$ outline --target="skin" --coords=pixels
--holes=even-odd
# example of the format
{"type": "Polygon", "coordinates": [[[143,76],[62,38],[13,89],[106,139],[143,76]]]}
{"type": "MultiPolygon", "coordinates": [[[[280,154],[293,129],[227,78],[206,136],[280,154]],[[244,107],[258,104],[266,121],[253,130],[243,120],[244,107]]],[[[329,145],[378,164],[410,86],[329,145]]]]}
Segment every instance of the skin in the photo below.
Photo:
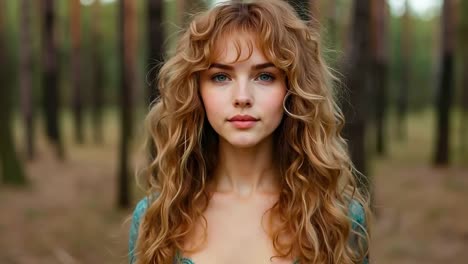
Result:
{"type": "MultiPolygon", "coordinates": [[[[184,257],[189,257],[197,264],[237,264],[241,263],[250,264],[266,263],[289,264],[293,263],[293,258],[274,258],[270,263],[270,258],[276,254],[266,227],[270,213],[264,214],[277,200],[279,192],[278,181],[279,176],[273,160],[273,133],[279,125],[283,116],[283,100],[287,91],[284,73],[269,62],[255,44],[255,36],[247,34],[237,34],[236,39],[228,36],[218,43],[216,47],[225,47],[209,69],[200,73],[200,92],[209,122],[219,136],[219,162],[213,175],[215,179],[209,187],[213,195],[208,208],[204,213],[208,225],[206,242],[193,253],[184,253],[184,257]],[[246,129],[236,127],[229,119],[238,114],[249,115],[259,119],[252,127],[246,129]],[[235,40],[240,41],[241,52],[240,58],[236,63],[237,52],[234,44],[235,40]],[[249,58],[249,44],[253,44],[253,52],[249,58]]],[[[189,249],[199,245],[203,238],[202,221],[198,221],[193,232],[186,241],[184,247],[189,249]]]]}

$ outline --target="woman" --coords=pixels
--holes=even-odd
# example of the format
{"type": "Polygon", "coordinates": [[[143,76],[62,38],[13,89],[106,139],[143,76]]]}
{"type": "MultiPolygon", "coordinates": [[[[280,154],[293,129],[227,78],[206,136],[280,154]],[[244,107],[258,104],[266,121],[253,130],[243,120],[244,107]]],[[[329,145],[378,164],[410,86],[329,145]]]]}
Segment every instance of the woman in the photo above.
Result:
{"type": "Polygon", "coordinates": [[[130,235],[130,262],[135,263],[191,263],[202,264],[225,263],[366,263],[368,234],[365,227],[368,204],[358,190],[352,175],[353,167],[347,153],[346,143],[340,135],[344,123],[343,116],[334,101],[331,83],[333,77],[322,59],[318,32],[299,19],[290,5],[279,0],[225,3],[196,16],[180,39],[174,56],[167,61],[160,71],[160,97],[146,119],[157,154],[148,169],[148,197],[139,202],[134,212],[130,235]]]}

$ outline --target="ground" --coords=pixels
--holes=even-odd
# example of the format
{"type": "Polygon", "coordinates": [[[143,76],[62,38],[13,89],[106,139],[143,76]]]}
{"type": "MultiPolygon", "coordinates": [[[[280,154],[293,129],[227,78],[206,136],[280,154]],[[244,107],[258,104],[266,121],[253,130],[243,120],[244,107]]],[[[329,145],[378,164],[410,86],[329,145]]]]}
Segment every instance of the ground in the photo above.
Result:
{"type": "MultiPolygon", "coordinates": [[[[75,146],[69,138],[67,142],[68,148],[66,160],[62,162],[55,159],[44,139],[39,140],[37,159],[26,163],[27,173],[30,182],[27,188],[0,186],[0,263],[39,263],[127,263],[128,219],[132,209],[116,210],[117,146],[118,133],[107,133],[105,143],[99,146],[89,145],[75,146]]],[[[390,150],[386,158],[372,158],[370,172],[374,184],[376,217],[372,226],[371,258],[373,263],[385,264],[442,263],[466,263],[468,256],[468,166],[459,159],[449,167],[437,168],[430,165],[431,135],[424,130],[432,126],[430,119],[417,126],[409,125],[408,138],[404,141],[389,140],[390,150]]],[[[132,205],[136,203],[142,193],[134,191],[132,205]]],[[[114,124],[107,127],[106,131],[117,131],[118,126],[114,124]]],[[[421,120],[417,115],[411,120],[421,120]]]]}

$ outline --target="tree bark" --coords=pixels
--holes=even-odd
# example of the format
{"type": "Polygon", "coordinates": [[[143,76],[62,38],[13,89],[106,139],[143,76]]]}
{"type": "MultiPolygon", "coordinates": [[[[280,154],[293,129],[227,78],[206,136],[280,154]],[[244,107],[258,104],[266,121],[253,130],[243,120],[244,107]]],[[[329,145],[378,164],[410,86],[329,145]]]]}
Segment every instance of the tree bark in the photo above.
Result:
{"type": "Polygon", "coordinates": [[[122,78],[121,83],[121,131],[120,154],[120,162],[118,192],[118,206],[122,208],[129,208],[130,196],[129,176],[130,166],[129,157],[132,121],[133,97],[133,88],[135,80],[136,53],[136,17],[135,2],[132,0],[120,0],[120,32],[121,63],[121,74],[122,78]]]}
{"type": "Polygon", "coordinates": [[[465,47],[468,47],[468,0],[460,0],[459,19],[460,17],[459,30],[459,40],[460,46],[459,44],[461,71],[461,99],[460,97],[461,113],[460,131],[461,155],[463,158],[468,156],[468,92],[468,49],[465,47]]]}
{"type": "Polygon", "coordinates": [[[158,82],[158,75],[164,59],[164,28],[162,25],[163,10],[164,6],[162,0],[148,0],[148,36],[149,44],[148,42],[149,52],[149,65],[152,65],[154,67],[150,70],[149,79],[148,96],[150,105],[159,95],[159,90],[157,86],[158,82]]]}
{"type": "Polygon", "coordinates": [[[71,53],[72,76],[73,98],[72,97],[73,106],[75,129],[74,128],[75,135],[75,139],[78,144],[82,144],[84,142],[83,125],[83,101],[82,97],[83,89],[83,83],[81,77],[81,30],[81,7],[80,0],[72,0],[70,7],[70,20],[71,44],[72,48],[71,53]]]}
{"type": "Polygon", "coordinates": [[[372,35],[372,74],[371,76],[373,91],[375,95],[375,110],[376,140],[376,148],[377,154],[382,156],[386,154],[386,121],[387,99],[387,86],[388,54],[388,49],[386,43],[388,43],[388,36],[387,22],[389,14],[386,5],[385,0],[374,0],[371,2],[372,6],[372,22],[370,23],[372,35]]]}
{"type": "Polygon", "coordinates": [[[46,133],[49,139],[55,148],[57,157],[64,160],[64,152],[60,129],[59,108],[59,101],[60,95],[58,87],[57,68],[57,57],[56,42],[55,23],[54,0],[42,0],[42,6],[43,21],[42,28],[42,49],[43,93],[43,102],[45,111],[46,127],[46,133]]]}
{"type": "Polygon", "coordinates": [[[441,68],[441,76],[438,88],[437,105],[437,117],[436,140],[436,146],[434,156],[434,161],[435,165],[448,165],[450,158],[450,110],[452,102],[453,86],[454,54],[454,15],[453,0],[444,0],[442,12],[442,33],[441,68]]]}
{"type": "Polygon", "coordinates": [[[363,175],[367,175],[367,156],[365,147],[367,111],[369,90],[369,85],[370,61],[371,57],[370,50],[370,31],[368,26],[371,22],[370,5],[370,0],[355,0],[354,3],[350,33],[350,40],[348,45],[348,49],[345,54],[344,66],[345,83],[349,90],[350,95],[349,99],[349,103],[344,103],[342,107],[346,119],[346,123],[343,132],[344,137],[348,140],[350,155],[355,167],[362,174],[356,174],[356,178],[360,189],[366,193],[370,193],[370,179],[363,175]]]}
{"type": "Polygon", "coordinates": [[[95,1],[92,8],[93,8],[92,21],[93,19],[92,28],[92,42],[94,43],[92,49],[93,70],[92,77],[93,75],[92,87],[93,85],[92,94],[93,92],[92,101],[92,116],[94,132],[94,142],[97,144],[101,144],[104,138],[103,135],[103,117],[104,95],[104,74],[102,52],[102,32],[100,20],[101,15],[100,12],[100,1],[95,1]]]}
{"type": "Polygon", "coordinates": [[[408,101],[410,85],[410,74],[411,69],[410,64],[410,38],[411,34],[410,23],[410,15],[409,2],[410,1],[406,0],[405,5],[405,12],[402,17],[401,50],[401,73],[400,88],[398,93],[397,104],[397,123],[396,127],[397,139],[401,141],[405,140],[407,137],[407,128],[406,119],[408,108],[408,101]]]}
{"type": "Polygon", "coordinates": [[[35,132],[33,121],[33,92],[32,85],[33,71],[32,46],[31,17],[31,6],[29,0],[21,0],[20,23],[20,55],[19,53],[20,61],[20,77],[21,107],[24,125],[24,137],[26,156],[31,161],[34,157],[34,130],[35,132]]]}
{"type": "MultiPolygon", "coordinates": [[[[0,120],[2,120],[2,126],[0,130],[0,174],[4,183],[20,185],[25,183],[26,179],[24,173],[21,162],[18,158],[15,150],[14,141],[12,130],[12,102],[13,83],[11,70],[7,67],[2,67],[0,70],[0,82],[2,86],[0,90],[0,120]]],[[[0,14],[0,60],[5,65],[9,65],[8,61],[11,61],[8,55],[6,40],[6,32],[5,27],[4,14],[0,14]]],[[[0,12],[5,12],[5,0],[0,0],[0,12]]]]}

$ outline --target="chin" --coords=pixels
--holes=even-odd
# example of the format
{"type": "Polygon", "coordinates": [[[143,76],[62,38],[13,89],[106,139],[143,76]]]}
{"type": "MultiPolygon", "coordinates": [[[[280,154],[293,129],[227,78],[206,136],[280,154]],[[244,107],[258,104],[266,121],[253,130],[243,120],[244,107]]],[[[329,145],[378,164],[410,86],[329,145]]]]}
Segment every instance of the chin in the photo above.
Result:
{"type": "Polygon", "coordinates": [[[233,146],[239,148],[248,148],[253,147],[259,144],[261,140],[257,139],[249,138],[233,138],[231,139],[227,139],[226,141],[233,146]]]}

